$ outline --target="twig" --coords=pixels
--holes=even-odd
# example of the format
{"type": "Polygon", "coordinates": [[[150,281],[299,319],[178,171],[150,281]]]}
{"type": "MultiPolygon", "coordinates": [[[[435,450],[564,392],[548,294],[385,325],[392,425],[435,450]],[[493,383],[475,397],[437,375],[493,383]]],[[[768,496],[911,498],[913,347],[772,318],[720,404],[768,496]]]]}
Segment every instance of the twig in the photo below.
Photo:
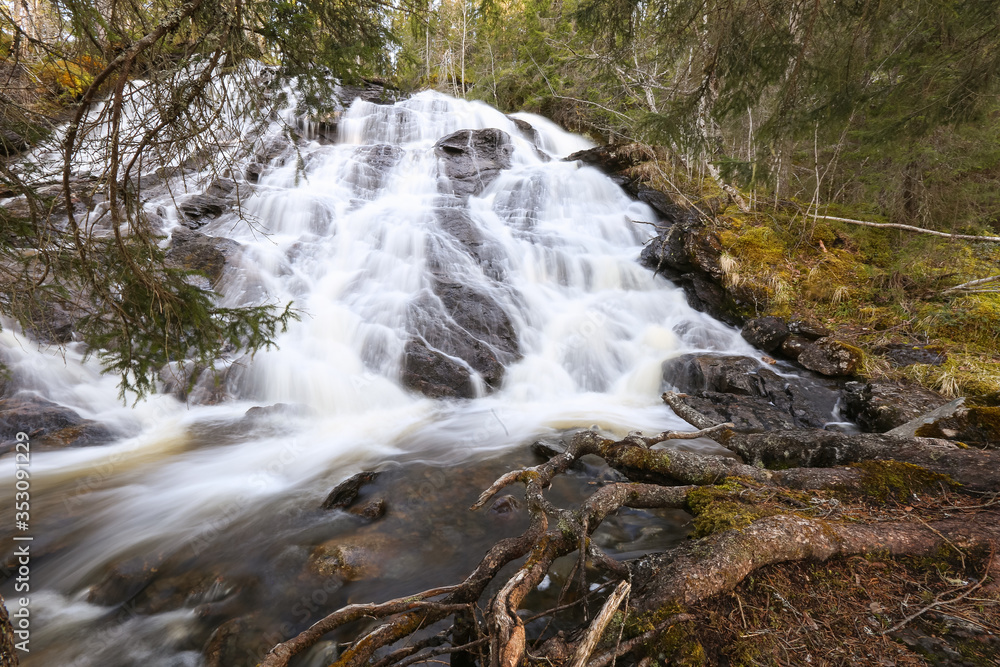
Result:
{"type": "Polygon", "coordinates": [[[488,641],[489,637],[484,637],[460,646],[441,647],[435,648],[425,653],[414,655],[399,662],[393,667],[406,667],[410,665],[426,661],[434,656],[459,652],[463,651],[483,645],[488,641]]]}
{"type": "Polygon", "coordinates": [[[593,652],[616,611],[628,595],[631,589],[631,584],[627,581],[621,581],[609,597],[588,630],[585,637],[575,652],[571,667],[583,667],[593,652]]]}
{"type": "Polygon", "coordinates": [[[665,631],[669,627],[680,622],[690,621],[695,619],[694,615],[681,613],[670,616],[654,628],[632,639],[622,643],[615,649],[606,651],[587,663],[586,667],[605,667],[613,660],[627,653],[665,631]]]}
{"type": "Polygon", "coordinates": [[[932,527],[928,523],[918,516],[914,516],[917,520],[941,538],[958,553],[961,560],[963,571],[965,568],[965,553],[949,539],[939,531],[932,527]]]}
{"type": "Polygon", "coordinates": [[[575,601],[558,606],[539,613],[524,619],[525,625],[544,617],[552,615],[558,612],[575,606],[585,601],[592,596],[596,595],[613,583],[609,581],[575,601]]]}
{"type": "Polygon", "coordinates": [[[922,615],[928,611],[937,607],[954,603],[961,600],[979,588],[987,578],[984,576],[973,586],[963,593],[949,600],[940,600],[941,594],[935,598],[935,601],[913,614],[905,618],[895,625],[881,633],[884,635],[897,631],[905,626],[910,622],[922,615]]]}

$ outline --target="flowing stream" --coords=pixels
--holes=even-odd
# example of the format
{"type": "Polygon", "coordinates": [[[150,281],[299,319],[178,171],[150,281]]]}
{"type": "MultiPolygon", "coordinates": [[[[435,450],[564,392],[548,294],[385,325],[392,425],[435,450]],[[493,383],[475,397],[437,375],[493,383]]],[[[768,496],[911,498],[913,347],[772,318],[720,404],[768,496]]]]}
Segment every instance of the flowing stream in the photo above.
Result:
{"type": "MultiPolygon", "coordinates": [[[[166,393],[123,407],[114,382],[71,346],[62,355],[3,329],[3,356],[23,387],[115,429],[123,436],[111,444],[32,453],[31,653],[22,656],[25,665],[205,665],[202,648],[220,624],[266,643],[285,638],[340,604],[404,594],[464,577],[495,538],[521,530],[521,519],[465,511],[472,499],[505,469],[535,462],[524,448],[535,439],[593,425],[615,434],[689,428],[661,403],[662,361],[679,354],[703,350],[757,356],[736,331],[688,307],[682,291],[636,262],[655,214],[594,169],[560,159],[591,144],[539,117],[518,113],[521,124],[488,106],[426,92],[392,106],[356,101],[340,119],[336,143],[304,138],[274,154],[254,185],[237,178],[244,220],[230,211],[198,230],[241,243],[218,289],[227,305],[292,302],[301,313],[274,350],[232,360],[225,374],[228,399],[213,405],[186,404],[166,393]],[[501,386],[493,392],[474,374],[474,399],[431,399],[405,388],[400,381],[406,344],[413,336],[414,303],[430,302],[440,271],[501,307],[517,335],[518,355],[507,362],[501,386]],[[442,169],[433,144],[453,131],[496,127],[512,137],[511,164],[483,192],[457,204],[475,227],[480,257],[468,253],[440,215],[442,169]],[[390,471],[362,495],[387,499],[387,517],[370,525],[346,513],[318,509],[331,488],[350,475],[371,467],[390,471]],[[328,585],[307,575],[316,546],[338,541],[377,553],[372,575],[328,585]],[[286,405],[246,414],[251,407],[286,405]]],[[[612,552],[643,551],[682,538],[683,517],[663,513],[657,532],[624,518],[604,536],[612,552]]],[[[167,234],[180,229],[182,221],[166,196],[146,206],[161,210],[167,234]]],[[[587,485],[571,478],[552,492],[567,499],[587,485]]],[[[331,647],[320,645],[302,664],[326,665],[331,647]]],[[[4,498],[13,496],[13,474],[0,477],[4,498]]],[[[0,526],[13,526],[13,509],[4,506],[0,526]]],[[[16,598],[11,580],[0,591],[16,598]]]]}

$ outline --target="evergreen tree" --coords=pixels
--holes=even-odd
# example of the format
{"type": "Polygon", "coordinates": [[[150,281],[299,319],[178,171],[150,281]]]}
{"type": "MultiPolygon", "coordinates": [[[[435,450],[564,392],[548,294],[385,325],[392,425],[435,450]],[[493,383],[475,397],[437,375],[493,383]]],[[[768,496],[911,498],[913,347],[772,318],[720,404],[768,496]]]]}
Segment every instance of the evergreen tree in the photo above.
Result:
{"type": "Polygon", "coordinates": [[[53,0],[27,13],[10,10],[15,4],[0,6],[0,47],[5,51],[4,74],[8,81],[52,83],[49,90],[37,87],[23,95],[0,94],[5,151],[11,153],[26,134],[33,143],[49,132],[48,146],[60,159],[55,182],[50,166],[15,159],[0,163],[3,189],[26,196],[24,210],[0,209],[0,312],[35,330],[45,311],[62,308],[79,318],[77,330],[91,350],[99,354],[107,370],[121,375],[121,390],[143,394],[153,389],[157,370],[170,361],[191,359],[204,368],[226,351],[267,347],[294,315],[289,306],[220,307],[212,294],[191,286],[184,272],[166,267],[155,231],[141,208],[141,171],[192,160],[209,167],[204,157],[218,151],[216,132],[245,112],[263,123],[276,96],[260,73],[260,62],[277,66],[283,76],[298,76],[310,91],[331,83],[330,71],[350,79],[385,70],[391,37],[381,15],[386,6],[379,0],[188,0],[184,2],[125,3],[118,0],[53,0]],[[98,225],[94,216],[77,208],[79,197],[103,196],[108,219],[98,225]],[[75,178],[85,157],[91,172],[84,193],[75,178]],[[56,133],[54,111],[70,116],[64,131],[56,133]]]}

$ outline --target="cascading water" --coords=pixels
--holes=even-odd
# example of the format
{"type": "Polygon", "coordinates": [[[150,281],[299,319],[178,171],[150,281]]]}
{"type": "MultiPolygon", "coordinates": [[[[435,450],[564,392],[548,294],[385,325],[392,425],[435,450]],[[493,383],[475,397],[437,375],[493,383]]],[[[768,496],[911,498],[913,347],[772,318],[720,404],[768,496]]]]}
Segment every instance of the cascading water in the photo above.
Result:
{"type": "MultiPolygon", "coordinates": [[[[662,361],[684,352],[710,350],[755,355],[737,332],[688,307],[681,291],[636,263],[653,211],[629,198],[599,171],[559,159],[590,144],[526,113],[513,119],[485,105],[428,92],[391,106],[356,101],[341,119],[337,144],[302,140],[272,160],[254,184],[239,181],[244,220],[226,213],[198,231],[241,243],[217,289],[227,305],[294,302],[302,317],[279,340],[280,349],[233,361],[224,372],[229,399],[216,405],[186,405],[164,394],[125,409],[117,400],[114,384],[70,348],[64,359],[4,330],[3,355],[21,385],[128,435],[110,445],[35,453],[32,459],[32,652],[23,656],[26,665],[203,665],[201,645],[225,619],[240,618],[273,644],[335,603],[419,590],[422,583],[446,583],[465,573],[495,535],[482,525],[449,518],[451,532],[418,516],[434,510],[427,496],[447,497],[454,479],[433,471],[486,460],[541,436],[592,424],[615,433],[688,428],[659,401],[662,361]],[[378,542],[385,562],[378,577],[339,592],[302,589],[301,571],[318,543],[372,533],[346,516],[316,511],[332,485],[361,469],[389,463],[410,465],[410,499],[390,508],[378,542]],[[481,191],[466,198],[452,189],[435,142],[456,131],[496,128],[510,136],[510,163],[481,191]],[[468,400],[433,400],[401,383],[414,343],[469,375],[468,400]],[[503,364],[502,377],[488,365],[457,358],[448,346],[460,338],[503,364]],[[509,328],[508,350],[469,327],[487,314],[509,328]],[[463,322],[447,299],[475,297],[474,317],[463,322]],[[286,403],[287,407],[248,413],[248,407],[286,403]],[[455,571],[440,568],[452,557],[455,571]]],[[[164,211],[166,233],[183,228],[169,197],[147,205],[164,211]]],[[[503,464],[465,482],[477,492],[503,464]]],[[[3,476],[0,487],[12,497],[12,475],[3,476]]],[[[14,525],[10,509],[4,508],[2,526],[14,525]]]]}

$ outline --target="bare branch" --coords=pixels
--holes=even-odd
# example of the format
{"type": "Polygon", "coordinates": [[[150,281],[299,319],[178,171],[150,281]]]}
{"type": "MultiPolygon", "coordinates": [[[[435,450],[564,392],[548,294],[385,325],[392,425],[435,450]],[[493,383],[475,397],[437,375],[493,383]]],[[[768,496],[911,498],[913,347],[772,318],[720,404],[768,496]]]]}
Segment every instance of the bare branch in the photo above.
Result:
{"type": "Polygon", "coordinates": [[[897,223],[881,223],[821,215],[817,215],[816,218],[829,220],[857,225],[880,228],[890,228],[937,236],[947,238],[958,240],[964,240],[996,243],[1000,241],[1000,237],[957,234],[943,232],[897,223]]]}

